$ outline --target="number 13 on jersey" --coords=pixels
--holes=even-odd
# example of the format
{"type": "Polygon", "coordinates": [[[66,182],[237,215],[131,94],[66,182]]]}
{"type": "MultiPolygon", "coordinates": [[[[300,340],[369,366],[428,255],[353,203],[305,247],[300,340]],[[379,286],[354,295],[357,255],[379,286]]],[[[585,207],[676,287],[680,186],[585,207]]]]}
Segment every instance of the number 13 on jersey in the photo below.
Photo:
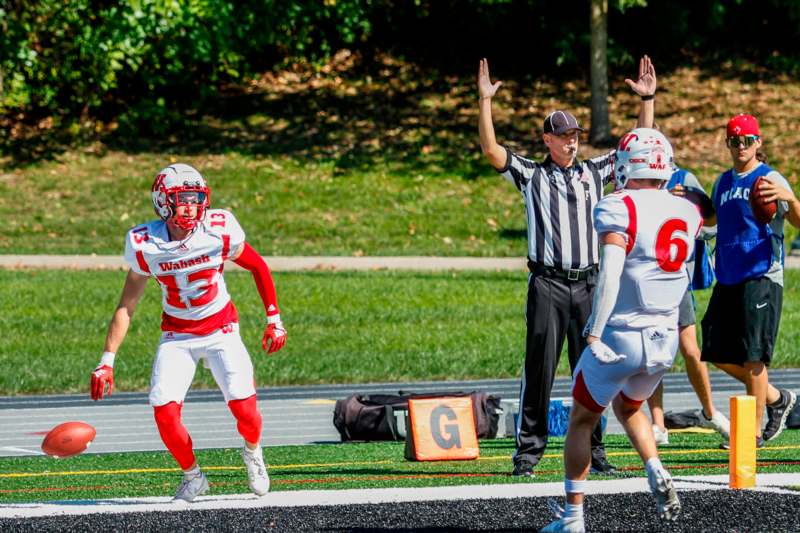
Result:
{"type": "Polygon", "coordinates": [[[172,307],[184,309],[191,307],[197,307],[205,305],[214,300],[218,293],[218,286],[216,281],[217,269],[206,269],[191,273],[185,276],[167,275],[160,275],[156,276],[161,285],[166,289],[166,301],[172,307]],[[185,280],[185,284],[179,284],[179,280],[185,280]],[[203,283],[194,283],[202,280],[203,283]]]}

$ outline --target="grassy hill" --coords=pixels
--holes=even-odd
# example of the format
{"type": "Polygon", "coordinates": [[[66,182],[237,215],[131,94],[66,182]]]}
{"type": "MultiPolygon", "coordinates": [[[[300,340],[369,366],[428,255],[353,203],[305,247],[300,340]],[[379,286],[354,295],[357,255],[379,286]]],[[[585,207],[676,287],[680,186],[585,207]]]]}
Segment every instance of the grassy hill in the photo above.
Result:
{"type": "MultiPolygon", "coordinates": [[[[441,76],[387,56],[367,70],[354,56],[341,52],[330,64],[318,69],[295,66],[279,73],[270,73],[244,87],[230,87],[217,107],[192,120],[192,126],[163,140],[131,139],[108,133],[76,148],[62,148],[45,119],[36,133],[10,128],[18,152],[0,159],[0,215],[6,223],[0,235],[0,253],[121,253],[123,233],[134,224],[153,218],[148,191],[156,170],[173,161],[191,162],[209,177],[213,206],[233,209],[253,243],[263,254],[416,255],[520,256],[525,254],[524,211],[517,193],[484,162],[477,143],[477,104],[473,76],[441,76]]],[[[678,163],[696,172],[707,187],[729,163],[724,143],[724,126],[730,115],[744,110],[760,117],[770,162],[796,184],[800,136],[793,127],[800,119],[800,84],[789,77],[746,66],[737,69],[723,63],[714,74],[693,66],[659,74],[657,121],[674,142],[678,163]]],[[[497,137],[514,149],[537,159],[545,154],[539,133],[544,115],[555,108],[571,109],[582,124],[589,126],[589,91],[586,83],[506,79],[494,104],[497,137]]],[[[622,81],[627,73],[613,73],[610,106],[614,135],[619,135],[634,124],[639,102],[622,81]]],[[[582,156],[591,156],[609,148],[583,145],[582,156]]],[[[97,124],[96,129],[111,133],[116,124],[97,124]]],[[[492,76],[503,81],[503,71],[493,71],[492,76]]]]}

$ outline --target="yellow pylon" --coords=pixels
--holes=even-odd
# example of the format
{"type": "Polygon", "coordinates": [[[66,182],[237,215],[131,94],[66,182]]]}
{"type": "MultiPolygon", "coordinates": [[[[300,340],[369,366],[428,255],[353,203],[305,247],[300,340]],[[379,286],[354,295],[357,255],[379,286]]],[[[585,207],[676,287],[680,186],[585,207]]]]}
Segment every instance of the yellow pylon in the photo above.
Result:
{"type": "Polygon", "coordinates": [[[750,488],[756,486],[756,400],[754,396],[743,395],[730,397],[730,426],[729,487],[736,489],[750,488]]]}

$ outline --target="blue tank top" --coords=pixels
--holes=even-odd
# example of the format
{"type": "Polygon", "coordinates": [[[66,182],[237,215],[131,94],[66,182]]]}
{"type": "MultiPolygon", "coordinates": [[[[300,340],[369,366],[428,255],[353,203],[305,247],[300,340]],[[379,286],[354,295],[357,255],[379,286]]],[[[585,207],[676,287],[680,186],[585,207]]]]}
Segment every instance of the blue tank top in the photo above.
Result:
{"type": "Polygon", "coordinates": [[[716,239],[715,258],[715,273],[719,282],[728,285],[737,284],[750,279],[758,278],[767,273],[774,259],[772,242],[773,233],[769,225],[757,222],[753,216],[749,203],[749,196],[753,183],[773,170],[763,163],[743,178],[734,178],[734,170],[730,169],[721,175],[712,200],[716,208],[718,228],[716,239]]]}
{"type": "MultiPolygon", "coordinates": [[[[687,267],[690,261],[693,261],[693,269],[691,279],[691,290],[702,290],[711,287],[715,279],[714,270],[710,261],[708,249],[706,245],[706,241],[701,239],[696,239],[694,253],[694,257],[687,260],[687,267]]],[[[671,190],[678,185],[684,186],[685,181],[688,171],[677,166],[666,186],[666,190],[671,190]]]]}

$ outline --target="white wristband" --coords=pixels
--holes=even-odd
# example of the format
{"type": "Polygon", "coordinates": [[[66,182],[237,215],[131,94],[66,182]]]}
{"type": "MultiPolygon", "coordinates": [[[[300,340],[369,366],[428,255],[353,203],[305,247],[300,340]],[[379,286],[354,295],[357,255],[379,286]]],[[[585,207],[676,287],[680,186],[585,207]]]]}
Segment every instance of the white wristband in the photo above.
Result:
{"type": "Polygon", "coordinates": [[[99,366],[108,366],[112,368],[114,367],[115,353],[113,352],[104,352],[102,356],[100,361],[99,366]]]}
{"type": "Polygon", "coordinates": [[[273,314],[275,315],[271,315],[267,316],[267,324],[276,324],[281,322],[281,319],[280,314],[273,314]]]}

